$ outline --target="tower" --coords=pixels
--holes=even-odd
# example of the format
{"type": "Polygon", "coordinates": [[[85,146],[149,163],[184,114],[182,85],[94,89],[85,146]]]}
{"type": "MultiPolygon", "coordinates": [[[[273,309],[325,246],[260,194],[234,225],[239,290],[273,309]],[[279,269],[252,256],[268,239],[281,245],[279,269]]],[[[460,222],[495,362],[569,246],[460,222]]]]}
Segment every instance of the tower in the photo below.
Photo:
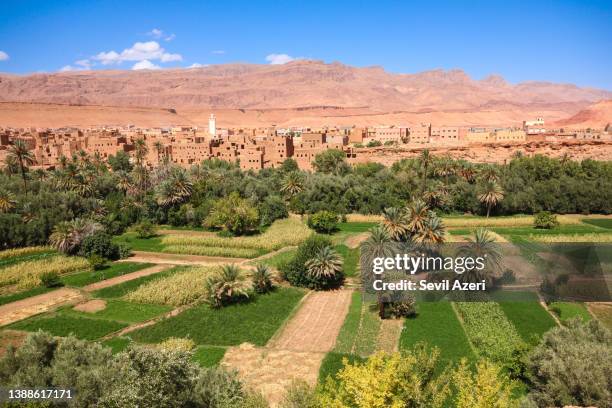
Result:
{"type": "Polygon", "coordinates": [[[209,135],[213,137],[216,136],[216,119],[214,114],[211,114],[209,118],[209,135]]]}

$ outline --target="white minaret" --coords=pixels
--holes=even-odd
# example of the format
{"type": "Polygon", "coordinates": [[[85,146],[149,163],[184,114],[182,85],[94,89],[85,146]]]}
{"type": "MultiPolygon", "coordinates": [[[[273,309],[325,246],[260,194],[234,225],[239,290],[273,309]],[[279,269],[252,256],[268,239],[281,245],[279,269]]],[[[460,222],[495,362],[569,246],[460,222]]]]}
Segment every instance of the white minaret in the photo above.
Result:
{"type": "Polygon", "coordinates": [[[216,119],[214,114],[211,114],[209,118],[209,133],[212,137],[216,136],[216,119]]]}

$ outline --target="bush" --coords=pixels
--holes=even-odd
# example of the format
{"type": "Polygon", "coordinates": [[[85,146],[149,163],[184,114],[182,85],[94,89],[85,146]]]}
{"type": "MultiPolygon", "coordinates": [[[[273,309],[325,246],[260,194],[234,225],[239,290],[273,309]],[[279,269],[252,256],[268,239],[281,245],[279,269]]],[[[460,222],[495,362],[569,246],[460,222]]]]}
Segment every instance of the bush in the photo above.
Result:
{"type": "Polygon", "coordinates": [[[97,255],[103,258],[111,260],[115,260],[119,259],[119,249],[118,245],[113,243],[110,235],[104,232],[100,231],[85,238],[82,243],[79,253],[80,255],[88,258],[94,255],[97,255]]]}
{"type": "Polygon", "coordinates": [[[117,243],[118,249],[119,259],[124,259],[128,258],[131,254],[131,246],[125,243],[119,243],[118,245],[117,243]]]}
{"type": "Polygon", "coordinates": [[[369,147],[378,147],[382,145],[382,143],[380,141],[376,140],[372,140],[368,142],[366,146],[369,147]]]}
{"type": "Polygon", "coordinates": [[[320,233],[325,233],[329,234],[337,230],[338,226],[338,218],[337,214],[329,211],[324,210],[315,213],[308,218],[308,226],[312,229],[320,233]]]}
{"type": "Polygon", "coordinates": [[[41,284],[46,287],[49,288],[61,286],[63,285],[59,277],[59,274],[55,272],[47,272],[40,275],[41,284]]]}
{"type": "Polygon", "coordinates": [[[320,408],[321,406],[318,400],[316,392],[309,384],[302,380],[293,380],[287,388],[285,395],[278,408],[320,408]]]}
{"type": "Polygon", "coordinates": [[[551,229],[557,227],[559,224],[556,214],[553,214],[548,211],[541,211],[535,215],[534,220],[534,227],[540,229],[551,229]]]}
{"type": "Polygon", "coordinates": [[[249,299],[251,287],[250,283],[246,281],[245,277],[241,270],[235,265],[224,265],[220,272],[207,278],[205,286],[206,298],[211,307],[217,308],[249,299]]]}
{"type": "Polygon", "coordinates": [[[344,279],[342,274],[336,275],[333,280],[323,277],[317,277],[309,273],[306,265],[308,261],[316,257],[319,252],[323,249],[331,246],[331,240],[326,237],[318,235],[313,235],[301,244],[300,244],[293,258],[287,262],[278,266],[284,279],[294,286],[307,287],[313,289],[322,289],[336,286],[344,279]]]}
{"type": "Polygon", "coordinates": [[[585,323],[578,319],[572,319],[564,326],[554,328],[544,335],[542,342],[532,352],[529,356],[528,370],[532,386],[531,398],[540,406],[588,406],[609,407],[612,400],[612,355],[612,333],[596,320],[585,323]]]}
{"type": "Polygon", "coordinates": [[[196,346],[194,341],[190,339],[182,338],[170,337],[160,343],[157,347],[158,349],[166,351],[180,351],[187,352],[193,350],[196,346]]]}
{"type": "Polygon", "coordinates": [[[96,254],[92,254],[92,255],[88,257],[88,261],[93,270],[96,271],[103,269],[106,267],[106,260],[102,257],[96,254]]]}
{"type": "Polygon", "coordinates": [[[272,275],[270,269],[267,265],[263,264],[257,264],[256,268],[252,276],[253,287],[256,293],[262,294],[271,291],[274,287],[272,279],[272,275]]]}
{"type": "Polygon", "coordinates": [[[208,228],[219,228],[230,232],[235,235],[242,235],[246,233],[255,231],[259,223],[259,215],[257,209],[252,206],[248,200],[241,198],[239,194],[235,192],[226,197],[220,199],[215,202],[211,211],[204,221],[204,226],[208,228]]]}
{"type": "Polygon", "coordinates": [[[396,301],[392,302],[387,305],[387,311],[390,316],[395,318],[410,317],[416,315],[416,303],[415,298],[411,297],[408,299],[403,299],[400,301],[396,301]]]}
{"type": "Polygon", "coordinates": [[[135,225],[133,229],[136,233],[138,238],[143,239],[147,239],[156,236],[156,230],[153,224],[148,220],[144,220],[135,225]]]}
{"type": "Polygon", "coordinates": [[[275,220],[289,217],[288,216],[288,211],[286,207],[285,203],[281,197],[276,195],[269,196],[263,201],[262,201],[258,207],[258,210],[260,218],[260,226],[268,226],[272,224],[275,220]]]}

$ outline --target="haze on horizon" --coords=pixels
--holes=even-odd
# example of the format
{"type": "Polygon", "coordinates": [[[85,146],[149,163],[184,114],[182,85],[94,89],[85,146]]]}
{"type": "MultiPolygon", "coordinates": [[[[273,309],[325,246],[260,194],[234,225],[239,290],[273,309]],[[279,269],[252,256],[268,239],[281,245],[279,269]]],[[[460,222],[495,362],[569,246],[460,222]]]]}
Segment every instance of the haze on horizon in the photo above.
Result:
{"type": "Polygon", "coordinates": [[[354,66],[379,65],[393,73],[414,73],[435,69],[462,69],[473,78],[480,79],[492,74],[499,74],[512,83],[534,80],[566,83],[612,90],[612,55],[609,45],[612,41],[612,4],[608,1],[569,1],[496,4],[482,1],[469,2],[439,1],[435,5],[385,1],[380,2],[320,1],[301,2],[245,1],[213,2],[186,1],[172,5],[156,0],[141,3],[56,1],[25,0],[3,4],[0,20],[0,72],[19,74],[89,69],[151,69],[188,67],[236,62],[280,64],[300,58],[340,62],[354,66]]]}

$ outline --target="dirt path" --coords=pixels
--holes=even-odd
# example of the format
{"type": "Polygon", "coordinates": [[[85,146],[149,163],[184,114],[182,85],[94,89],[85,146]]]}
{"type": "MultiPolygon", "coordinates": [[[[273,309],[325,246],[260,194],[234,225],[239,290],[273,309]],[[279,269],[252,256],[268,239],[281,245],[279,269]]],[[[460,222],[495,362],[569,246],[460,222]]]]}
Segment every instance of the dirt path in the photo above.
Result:
{"type": "Polygon", "coordinates": [[[247,344],[229,348],[224,357],[222,365],[228,368],[237,370],[242,380],[255,391],[261,392],[272,407],[276,407],[283,397],[287,386],[295,379],[303,380],[314,386],[317,382],[320,365],[327,351],[331,351],[335,345],[336,339],[349,308],[352,290],[337,290],[324,292],[310,292],[302,302],[297,312],[281,330],[279,335],[275,337],[263,348],[247,344]]]}
{"type": "Polygon", "coordinates": [[[397,352],[399,349],[399,342],[404,323],[404,319],[382,319],[377,341],[377,350],[384,351],[390,353],[397,352]]]}
{"type": "Polygon", "coordinates": [[[174,266],[170,264],[161,264],[153,266],[135,272],[126,274],[91,284],[84,287],[82,289],[88,292],[92,292],[101,289],[119,284],[128,281],[136,279],[141,277],[150,275],[158,273],[166,270],[174,266]]]}
{"type": "Polygon", "coordinates": [[[268,344],[268,348],[298,351],[321,352],[327,352],[332,350],[335,344],[337,336],[343,323],[350,304],[352,291],[346,290],[337,290],[312,293],[302,304],[298,311],[283,329],[280,335],[268,344]]]}
{"type": "Polygon", "coordinates": [[[174,254],[155,252],[133,251],[133,256],[121,261],[132,262],[139,262],[160,264],[183,265],[200,265],[223,264],[238,264],[251,260],[244,258],[220,257],[192,255],[174,254]]]}
{"type": "Polygon", "coordinates": [[[83,300],[83,295],[79,290],[67,288],[61,288],[50,292],[13,302],[0,306],[0,326],[6,325],[32,316],[52,310],[62,305],[70,303],[77,303],[83,300]]]}
{"type": "Polygon", "coordinates": [[[348,247],[352,249],[357,248],[363,241],[367,240],[370,235],[369,231],[355,235],[352,235],[347,238],[344,242],[344,244],[348,247]]]}

